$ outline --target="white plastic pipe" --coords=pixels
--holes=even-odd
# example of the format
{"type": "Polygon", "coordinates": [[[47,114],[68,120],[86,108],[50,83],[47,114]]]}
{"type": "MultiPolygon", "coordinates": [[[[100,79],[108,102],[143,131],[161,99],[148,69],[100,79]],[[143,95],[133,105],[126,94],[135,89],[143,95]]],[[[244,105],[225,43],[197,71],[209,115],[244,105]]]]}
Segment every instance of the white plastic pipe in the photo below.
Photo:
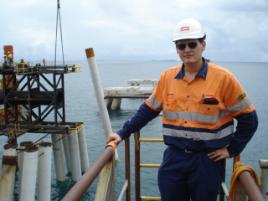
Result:
{"type": "Polygon", "coordinates": [[[33,145],[33,142],[31,141],[22,141],[21,143],[20,141],[20,145],[19,148],[17,152],[18,160],[18,168],[20,172],[20,176],[22,171],[23,165],[22,167],[23,158],[23,154],[22,150],[25,149],[25,148],[33,145]]]}
{"type": "MultiPolygon", "coordinates": [[[[112,130],[110,121],[107,109],[105,105],[103,89],[101,84],[95,60],[95,57],[93,48],[89,48],[87,49],[86,50],[86,54],[89,66],[91,71],[91,75],[94,87],[101,116],[106,137],[107,138],[111,133],[112,135],[112,130]]],[[[96,192],[95,195],[95,201],[101,201],[112,200],[114,199],[110,196],[112,195],[114,191],[113,182],[113,176],[114,172],[113,167],[113,161],[111,161],[111,162],[105,165],[100,174],[96,192]]],[[[116,151],[115,154],[115,158],[118,159],[118,156],[116,151]]]]}
{"type": "Polygon", "coordinates": [[[72,177],[73,181],[78,181],[82,174],[81,173],[81,162],[80,158],[79,147],[78,138],[77,129],[72,129],[70,134],[68,135],[69,141],[70,152],[71,166],[72,167],[71,169],[72,177]]]}
{"type": "Polygon", "coordinates": [[[94,52],[92,48],[90,48],[86,50],[88,63],[90,68],[92,82],[94,86],[94,89],[97,100],[98,105],[102,119],[103,124],[106,137],[108,137],[112,132],[111,124],[110,121],[107,109],[106,108],[104,100],[104,94],[101,81],[100,78],[96,62],[95,61],[95,57],[94,52]]]}
{"type": "Polygon", "coordinates": [[[20,142],[20,145],[18,151],[17,149],[18,162],[19,176],[18,180],[19,186],[21,185],[21,181],[23,169],[23,152],[25,149],[25,148],[33,146],[33,142],[31,141],[24,141],[20,142]]]}
{"type": "Polygon", "coordinates": [[[123,197],[127,189],[128,185],[128,181],[126,180],[124,183],[124,184],[117,200],[118,201],[122,201],[123,199],[123,197]]]}
{"type": "MultiPolygon", "coordinates": [[[[108,136],[112,134],[112,130],[111,123],[109,117],[108,111],[104,100],[104,93],[100,78],[97,66],[95,59],[95,56],[93,48],[90,48],[86,49],[86,54],[87,58],[91,73],[91,76],[97,101],[101,116],[106,137],[107,139],[108,137],[108,136]]],[[[115,158],[116,160],[118,159],[118,155],[116,150],[115,154],[115,158]]]]}
{"type": "Polygon", "coordinates": [[[64,151],[62,137],[62,135],[58,134],[52,134],[51,136],[52,140],[53,148],[54,161],[56,174],[56,177],[58,181],[65,181],[66,177],[66,163],[64,151]]]}
{"type": "Polygon", "coordinates": [[[4,147],[3,157],[2,161],[3,165],[2,170],[2,174],[0,178],[0,201],[13,201],[13,197],[14,191],[15,182],[16,166],[17,160],[16,155],[17,157],[16,149],[16,145],[12,144],[6,144],[4,147]]]}
{"type": "Polygon", "coordinates": [[[35,201],[35,197],[36,181],[37,177],[38,157],[38,149],[36,146],[32,146],[32,147],[23,151],[23,167],[21,181],[19,199],[21,201],[35,201]]]}
{"type": "Polygon", "coordinates": [[[38,175],[37,196],[37,200],[40,201],[47,201],[51,200],[51,175],[52,155],[52,150],[51,143],[47,142],[41,142],[39,145],[39,149],[38,156],[39,154],[38,169],[38,175]]]}
{"type": "Polygon", "coordinates": [[[68,135],[63,135],[65,136],[61,136],[63,137],[63,141],[64,151],[66,162],[67,168],[66,166],[67,170],[67,173],[71,173],[71,164],[70,153],[70,149],[69,144],[68,135]]]}
{"type": "Polygon", "coordinates": [[[78,135],[79,147],[81,162],[81,167],[82,173],[86,172],[86,171],[89,167],[89,161],[87,148],[86,137],[84,130],[84,124],[81,124],[78,128],[78,135]]]}

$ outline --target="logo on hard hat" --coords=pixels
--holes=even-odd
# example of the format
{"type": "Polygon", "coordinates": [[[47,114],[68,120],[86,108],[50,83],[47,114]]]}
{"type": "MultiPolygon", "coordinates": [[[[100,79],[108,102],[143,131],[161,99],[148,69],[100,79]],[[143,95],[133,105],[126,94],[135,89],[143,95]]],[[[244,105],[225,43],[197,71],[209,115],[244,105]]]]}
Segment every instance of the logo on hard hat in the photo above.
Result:
{"type": "Polygon", "coordinates": [[[182,26],[180,29],[181,32],[188,31],[190,30],[190,27],[188,26],[182,26]]]}

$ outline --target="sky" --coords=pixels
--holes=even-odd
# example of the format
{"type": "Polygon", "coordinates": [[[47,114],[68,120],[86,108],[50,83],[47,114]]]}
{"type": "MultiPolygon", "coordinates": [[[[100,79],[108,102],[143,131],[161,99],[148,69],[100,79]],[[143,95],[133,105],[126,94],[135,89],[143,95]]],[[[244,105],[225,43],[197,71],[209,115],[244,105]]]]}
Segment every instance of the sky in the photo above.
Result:
{"type": "MultiPolygon", "coordinates": [[[[97,58],[101,60],[179,60],[172,39],[173,32],[177,23],[184,18],[197,18],[203,26],[207,35],[207,46],[203,56],[216,61],[245,61],[268,62],[268,0],[195,0],[131,0],[61,0],[61,18],[64,50],[65,60],[85,60],[85,48],[93,47],[97,58]]],[[[56,26],[57,0],[0,0],[0,54],[2,59],[4,45],[10,44],[14,46],[14,52],[15,60],[24,59],[31,60],[54,59],[56,26]]],[[[60,39],[58,37],[57,58],[61,60],[60,39]]]]}

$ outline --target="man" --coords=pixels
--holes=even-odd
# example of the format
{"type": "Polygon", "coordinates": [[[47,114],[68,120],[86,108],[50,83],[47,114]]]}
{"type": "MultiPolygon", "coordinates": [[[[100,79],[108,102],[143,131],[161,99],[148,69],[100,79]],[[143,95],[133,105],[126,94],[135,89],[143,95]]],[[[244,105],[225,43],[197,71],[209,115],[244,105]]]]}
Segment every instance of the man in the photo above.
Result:
{"type": "Polygon", "coordinates": [[[158,182],[162,201],[216,201],[220,186],[224,159],[238,155],[245,147],[253,135],[257,128],[258,122],[256,113],[254,107],[250,102],[248,96],[235,77],[227,70],[215,64],[209,63],[201,56],[206,46],[205,39],[206,35],[200,23],[194,19],[184,19],[177,26],[173,38],[177,52],[184,64],[167,69],[162,75],[153,93],[140,107],[133,117],[126,122],[121,130],[116,134],[112,134],[108,140],[117,143],[130,136],[130,134],[140,129],[152,119],[158,115],[160,111],[163,111],[163,133],[164,141],[167,147],[164,153],[163,161],[158,172],[158,182]],[[238,120],[235,132],[234,130],[234,119],[238,120]]]}

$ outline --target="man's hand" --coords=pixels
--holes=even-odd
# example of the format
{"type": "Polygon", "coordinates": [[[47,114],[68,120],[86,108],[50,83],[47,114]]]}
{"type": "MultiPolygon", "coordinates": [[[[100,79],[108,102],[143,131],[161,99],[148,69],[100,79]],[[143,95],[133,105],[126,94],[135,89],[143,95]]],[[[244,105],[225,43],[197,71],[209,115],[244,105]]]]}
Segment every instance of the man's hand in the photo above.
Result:
{"type": "Polygon", "coordinates": [[[106,141],[107,144],[111,142],[115,143],[117,145],[122,141],[121,137],[116,133],[112,133],[112,134],[108,136],[107,143],[106,141]]]}
{"type": "Polygon", "coordinates": [[[229,158],[230,156],[228,151],[227,148],[220,148],[222,149],[218,149],[214,151],[209,153],[208,156],[210,159],[216,162],[223,159],[229,158]]]}

